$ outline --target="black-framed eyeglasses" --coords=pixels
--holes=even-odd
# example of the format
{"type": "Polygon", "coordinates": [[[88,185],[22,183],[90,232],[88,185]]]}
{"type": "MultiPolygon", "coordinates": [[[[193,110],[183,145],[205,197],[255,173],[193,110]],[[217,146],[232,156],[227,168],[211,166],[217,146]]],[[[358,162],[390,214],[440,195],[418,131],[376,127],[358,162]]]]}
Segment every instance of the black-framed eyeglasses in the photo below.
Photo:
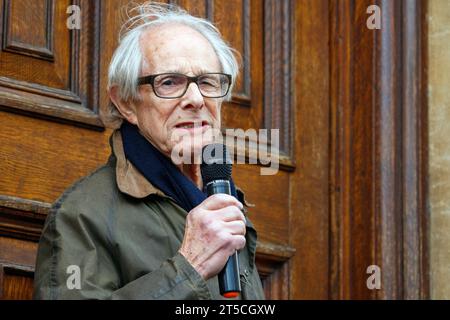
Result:
{"type": "Polygon", "coordinates": [[[192,82],[196,83],[202,96],[209,98],[220,98],[227,95],[230,87],[232,79],[231,75],[222,73],[206,73],[193,77],[177,73],[165,73],[161,74],[158,74],[146,76],[138,78],[138,85],[150,84],[151,85],[156,96],[167,99],[179,98],[183,96],[192,82]]]}

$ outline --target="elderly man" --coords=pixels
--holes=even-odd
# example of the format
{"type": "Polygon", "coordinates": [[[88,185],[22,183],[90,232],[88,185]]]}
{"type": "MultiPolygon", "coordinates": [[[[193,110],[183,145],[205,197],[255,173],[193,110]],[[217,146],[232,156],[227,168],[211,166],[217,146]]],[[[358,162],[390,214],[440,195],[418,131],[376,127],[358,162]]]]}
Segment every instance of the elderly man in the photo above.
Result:
{"type": "Polygon", "coordinates": [[[183,154],[183,159],[194,159],[188,154],[193,154],[214,139],[209,130],[220,128],[221,102],[229,96],[238,70],[235,58],[215,27],[209,21],[191,16],[175,6],[147,3],[134,9],[138,11],[125,25],[125,32],[111,62],[109,74],[109,93],[112,104],[108,116],[119,125],[111,137],[112,154],[107,164],[69,188],[55,203],[47,219],[40,242],[36,267],[34,297],[40,299],[221,299],[217,277],[231,254],[238,250],[242,292],[239,297],[243,299],[263,299],[264,295],[255,263],[256,233],[249,220],[244,216],[246,204],[242,192],[231,183],[233,196],[224,194],[207,197],[202,192],[202,179],[199,164],[193,160],[174,164],[173,154],[183,154]]]}

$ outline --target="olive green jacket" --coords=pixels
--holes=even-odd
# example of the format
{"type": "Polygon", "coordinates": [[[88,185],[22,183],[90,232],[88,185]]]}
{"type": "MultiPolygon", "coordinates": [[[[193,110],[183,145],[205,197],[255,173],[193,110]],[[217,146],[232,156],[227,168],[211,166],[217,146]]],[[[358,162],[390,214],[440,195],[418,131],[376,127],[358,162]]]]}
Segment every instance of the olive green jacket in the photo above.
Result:
{"type": "MultiPolygon", "coordinates": [[[[34,282],[34,299],[221,299],[217,276],[205,281],[182,255],[178,253],[184,234],[185,221],[187,212],[176,204],[172,199],[150,184],[124,156],[120,131],[114,131],[111,142],[113,152],[107,164],[73,185],[55,202],[45,224],[39,245],[34,282]]],[[[240,272],[242,289],[241,299],[264,299],[264,294],[255,264],[256,232],[247,218],[246,248],[239,251],[240,272]]],[[[242,192],[239,191],[240,200],[246,205],[242,192]]]]}

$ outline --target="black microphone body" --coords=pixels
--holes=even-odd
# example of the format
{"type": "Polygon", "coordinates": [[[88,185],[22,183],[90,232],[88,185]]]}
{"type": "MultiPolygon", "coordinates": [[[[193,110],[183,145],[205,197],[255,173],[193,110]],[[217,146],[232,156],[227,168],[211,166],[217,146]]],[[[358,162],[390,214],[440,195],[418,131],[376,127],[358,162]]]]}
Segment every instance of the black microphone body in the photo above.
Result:
{"type": "MultiPolygon", "coordinates": [[[[239,264],[238,255],[237,251],[229,257],[224,267],[218,275],[220,293],[222,296],[231,298],[237,296],[241,290],[239,271],[239,264]]],[[[208,195],[209,196],[220,193],[231,195],[230,181],[226,180],[213,180],[206,185],[205,188],[208,195]]]]}
{"type": "MultiPolygon", "coordinates": [[[[219,144],[211,144],[203,147],[203,161],[201,165],[201,172],[205,191],[208,196],[221,193],[231,195],[230,178],[231,180],[232,165],[225,145],[219,144]],[[210,156],[206,156],[207,152],[210,156]]],[[[238,254],[237,251],[229,257],[224,267],[218,275],[220,294],[227,298],[233,298],[238,296],[241,291],[239,268],[238,254]]]]}

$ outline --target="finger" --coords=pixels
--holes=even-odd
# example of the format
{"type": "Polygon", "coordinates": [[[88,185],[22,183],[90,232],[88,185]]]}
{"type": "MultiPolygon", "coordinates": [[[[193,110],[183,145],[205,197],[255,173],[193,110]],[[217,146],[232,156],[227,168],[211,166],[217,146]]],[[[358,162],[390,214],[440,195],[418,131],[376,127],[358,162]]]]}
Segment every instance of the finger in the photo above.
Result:
{"type": "Polygon", "coordinates": [[[246,226],[244,222],[239,220],[240,221],[233,221],[224,223],[223,227],[223,231],[227,232],[232,235],[240,235],[244,236],[246,233],[246,226]]]}
{"type": "Polygon", "coordinates": [[[246,239],[244,235],[231,235],[228,233],[224,231],[225,232],[221,232],[220,238],[222,239],[221,242],[223,244],[222,249],[223,250],[227,251],[228,256],[234,253],[234,251],[239,250],[245,247],[246,241],[246,239]]]}
{"type": "Polygon", "coordinates": [[[237,221],[237,220],[241,221],[246,222],[246,219],[242,211],[237,207],[233,205],[234,206],[228,206],[224,208],[216,210],[212,210],[211,209],[210,214],[215,216],[216,217],[220,217],[221,220],[225,222],[233,221],[237,221]]]}
{"type": "Polygon", "coordinates": [[[245,236],[241,235],[235,235],[237,236],[233,236],[234,244],[235,251],[236,250],[240,250],[244,248],[246,244],[246,240],[245,236]]]}
{"type": "Polygon", "coordinates": [[[242,209],[243,207],[242,203],[240,202],[234,197],[230,195],[224,194],[214,194],[203,201],[201,205],[204,209],[209,210],[216,210],[221,209],[228,206],[236,206],[242,209]]]}

